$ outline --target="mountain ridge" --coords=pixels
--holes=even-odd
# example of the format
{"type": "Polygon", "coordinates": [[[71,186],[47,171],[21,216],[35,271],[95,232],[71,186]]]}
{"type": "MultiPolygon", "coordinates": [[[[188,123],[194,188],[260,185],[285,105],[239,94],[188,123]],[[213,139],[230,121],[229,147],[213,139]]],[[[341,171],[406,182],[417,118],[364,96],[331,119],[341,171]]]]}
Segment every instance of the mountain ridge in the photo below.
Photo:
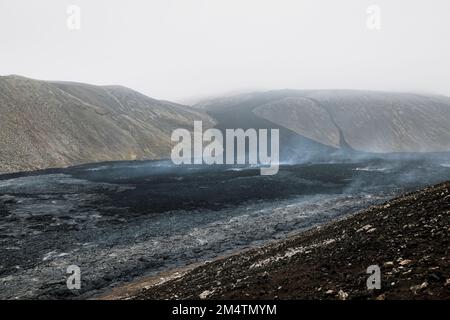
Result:
{"type": "Polygon", "coordinates": [[[211,126],[215,123],[210,117],[198,110],[174,103],[153,99],[131,89],[121,86],[100,86],[78,83],[35,80],[19,76],[0,77],[0,106],[1,110],[0,121],[0,172],[26,171],[54,167],[61,167],[92,162],[124,160],[133,160],[156,159],[169,156],[171,148],[170,133],[177,128],[191,129],[194,120],[203,120],[205,127],[211,126]]]}
{"type": "Polygon", "coordinates": [[[100,86],[77,82],[36,80],[16,75],[0,76],[0,172],[6,173],[69,166],[94,162],[169,158],[172,144],[170,140],[171,132],[178,127],[192,130],[194,120],[203,120],[203,127],[257,129],[276,128],[280,130],[280,160],[294,162],[333,160],[336,154],[347,158],[355,153],[379,155],[401,153],[446,153],[450,151],[450,98],[446,96],[377,91],[351,90],[299,90],[289,89],[246,93],[207,100],[193,106],[185,106],[173,102],[151,98],[139,92],[121,85],[108,85],[100,86]]]}
{"type": "Polygon", "coordinates": [[[351,90],[275,90],[277,91],[260,92],[215,99],[203,102],[198,106],[214,114],[225,114],[227,109],[233,108],[233,112],[239,112],[239,107],[250,108],[256,118],[264,119],[314,141],[335,148],[339,148],[342,141],[347,148],[362,152],[376,153],[417,152],[450,152],[450,98],[445,96],[379,91],[351,90]]]}

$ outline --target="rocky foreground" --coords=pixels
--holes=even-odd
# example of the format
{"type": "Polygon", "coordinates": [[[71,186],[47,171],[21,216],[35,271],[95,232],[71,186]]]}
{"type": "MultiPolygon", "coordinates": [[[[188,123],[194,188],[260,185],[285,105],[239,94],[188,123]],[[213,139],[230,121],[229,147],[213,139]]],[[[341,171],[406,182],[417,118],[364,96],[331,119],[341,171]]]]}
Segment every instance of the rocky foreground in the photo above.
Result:
{"type": "Polygon", "coordinates": [[[103,298],[110,299],[307,299],[450,299],[449,235],[450,231],[450,181],[396,198],[383,205],[370,207],[366,210],[339,221],[320,226],[283,241],[181,271],[142,281],[103,298]],[[367,290],[366,280],[370,275],[365,272],[370,265],[378,265],[381,269],[381,290],[367,290]]]}

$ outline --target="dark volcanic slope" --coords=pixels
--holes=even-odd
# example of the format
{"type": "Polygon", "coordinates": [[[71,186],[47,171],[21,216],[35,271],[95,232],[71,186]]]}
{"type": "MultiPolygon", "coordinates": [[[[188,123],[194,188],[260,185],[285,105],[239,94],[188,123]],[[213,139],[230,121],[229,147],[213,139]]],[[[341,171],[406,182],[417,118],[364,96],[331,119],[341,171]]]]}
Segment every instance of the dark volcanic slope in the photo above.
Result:
{"type": "Polygon", "coordinates": [[[97,86],[77,83],[40,81],[17,76],[0,77],[0,172],[25,171],[53,167],[60,167],[83,163],[117,160],[152,159],[170,156],[171,145],[170,136],[175,128],[192,128],[194,120],[203,120],[205,127],[212,126],[213,120],[202,112],[188,107],[169,102],[152,99],[133,90],[119,86],[97,86]]]}
{"type": "MultiPolygon", "coordinates": [[[[283,90],[278,91],[249,94],[233,97],[211,100],[198,105],[196,107],[206,110],[208,114],[216,120],[216,127],[222,130],[229,128],[240,128],[247,129],[251,128],[260,129],[279,129],[279,134],[280,160],[283,162],[289,161],[298,162],[306,162],[310,160],[321,161],[328,161],[331,157],[336,156],[341,154],[340,150],[332,146],[328,146],[311,138],[306,134],[296,132],[287,127],[282,124],[271,121],[270,117],[266,118],[259,115],[255,112],[260,106],[267,105],[271,105],[277,101],[287,96],[302,94],[304,91],[283,90]]],[[[289,116],[285,110],[280,110],[281,113],[285,113],[288,118],[289,116]]],[[[324,129],[318,127],[317,130],[324,129]]],[[[306,118],[307,113],[303,114],[306,118]]]]}
{"type": "Polygon", "coordinates": [[[262,298],[339,299],[450,299],[449,235],[450,231],[450,183],[445,183],[397,198],[381,206],[376,206],[349,218],[314,229],[279,243],[252,250],[198,267],[183,276],[140,291],[134,298],[143,299],[201,298],[220,299],[262,298]],[[367,267],[375,264],[381,266],[382,280],[381,290],[370,291],[366,289],[367,267]]]}

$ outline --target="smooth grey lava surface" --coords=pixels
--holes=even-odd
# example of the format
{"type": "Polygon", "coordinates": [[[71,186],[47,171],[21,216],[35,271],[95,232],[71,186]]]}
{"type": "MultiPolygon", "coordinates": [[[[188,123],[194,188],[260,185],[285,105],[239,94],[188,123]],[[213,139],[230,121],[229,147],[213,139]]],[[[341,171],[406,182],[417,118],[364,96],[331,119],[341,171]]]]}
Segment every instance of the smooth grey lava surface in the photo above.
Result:
{"type": "Polygon", "coordinates": [[[29,298],[87,298],[106,291],[116,285],[165,270],[207,260],[251,246],[257,246],[340,216],[353,213],[370,205],[384,201],[401,192],[450,179],[450,162],[434,162],[422,160],[396,161],[371,160],[357,163],[330,163],[303,165],[283,165],[276,176],[261,176],[258,168],[232,167],[177,167],[166,161],[130,162],[107,163],[0,176],[0,299],[29,298]],[[82,290],[68,290],[66,286],[66,268],[73,263],[81,268],[82,290]]]}

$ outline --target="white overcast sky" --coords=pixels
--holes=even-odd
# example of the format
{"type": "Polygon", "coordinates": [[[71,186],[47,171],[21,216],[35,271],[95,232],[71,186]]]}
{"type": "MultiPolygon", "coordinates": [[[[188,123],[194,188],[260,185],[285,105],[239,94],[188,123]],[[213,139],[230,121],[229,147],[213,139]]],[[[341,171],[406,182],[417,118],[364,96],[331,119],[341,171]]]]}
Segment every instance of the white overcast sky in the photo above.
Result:
{"type": "Polygon", "coordinates": [[[170,0],[26,0],[0,0],[0,75],[17,74],[39,79],[76,81],[97,84],[122,84],[156,98],[181,101],[186,98],[238,91],[286,88],[344,88],[430,92],[450,95],[450,0],[170,0]],[[72,4],[81,7],[81,29],[76,31],[66,28],[67,6],[72,4]],[[381,10],[381,30],[367,29],[367,7],[377,4],[381,10]]]}

